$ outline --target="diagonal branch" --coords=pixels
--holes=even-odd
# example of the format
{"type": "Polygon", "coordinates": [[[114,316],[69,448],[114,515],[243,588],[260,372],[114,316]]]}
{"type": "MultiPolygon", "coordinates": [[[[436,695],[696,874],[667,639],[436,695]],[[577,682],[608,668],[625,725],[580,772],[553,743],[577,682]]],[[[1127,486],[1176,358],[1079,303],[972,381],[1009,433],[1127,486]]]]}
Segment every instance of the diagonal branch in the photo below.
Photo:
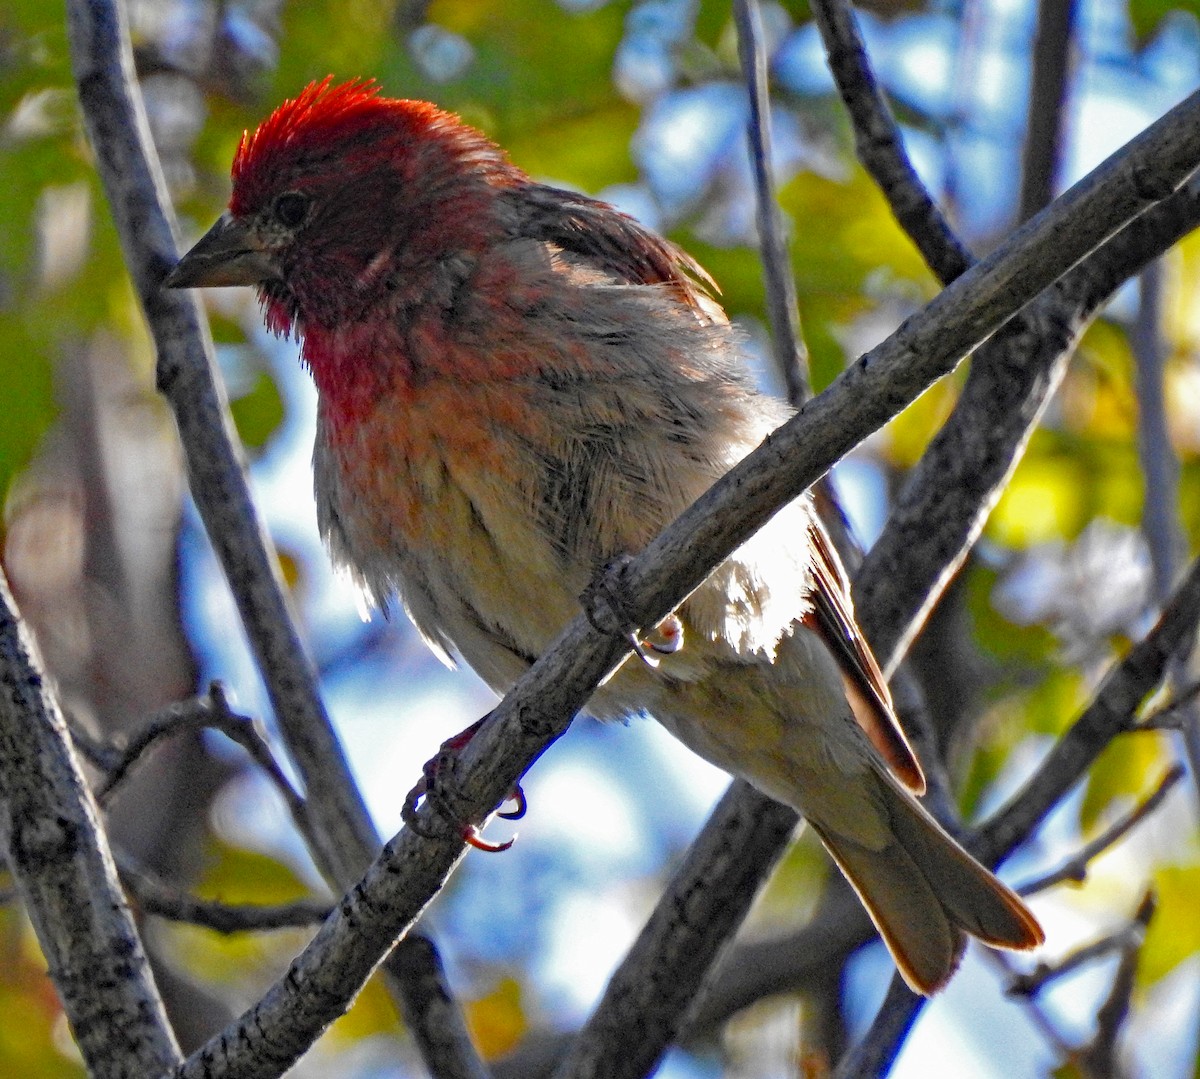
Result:
{"type": "Polygon", "coordinates": [[[990,860],[1001,861],[1085,771],[1114,737],[1136,727],[1134,717],[1143,700],[1160,684],[1171,661],[1194,641],[1200,616],[1200,559],[1192,563],[1152,630],[1106,676],[1092,703],[1056,744],[1031,778],[979,831],[977,850],[990,860]]]}
{"type": "Polygon", "coordinates": [[[859,159],[879,186],[901,226],[913,241],[927,264],[944,285],[968,270],[974,261],[969,249],[960,241],[916,173],[904,150],[901,132],[874,75],[855,18],[845,0],[810,0],[810,7],[824,43],[830,70],[850,117],[859,159]]]}
{"type": "Polygon", "coordinates": [[[569,1053],[554,1074],[560,1079],[613,1079],[649,1075],[666,1047],[671,1044],[717,957],[732,938],[796,829],[796,812],[767,798],[742,781],[736,781],[722,798],[706,826],[665,889],[672,901],[659,903],[613,977],[604,998],[573,1043],[569,1053]]]}
{"type": "Polygon", "coordinates": [[[302,776],[307,797],[321,807],[310,836],[318,862],[345,886],[366,862],[378,842],[317,691],[315,676],[296,631],[273,550],[249,493],[244,464],[223,392],[217,386],[210,338],[194,297],[160,290],[161,279],[178,258],[168,194],[153,150],[120,6],[104,0],[74,0],[69,5],[72,58],[89,137],[119,231],[127,265],[146,315],[158,355],[157,380],[174,413],[185,452],[192,492],[237,601],[281,727],[302,776]]]}
{"type": "Polygon", "coordinates": [[[862,624],[885,670],[894,667],[932,606],[964,561],[1041,417],[1086,326],[1123,282],[1200,223],[1200,190],[1189,184],[1131,223],[1090,258],[1073,269],[977,351],[961,395],[952,414],[909,475],[877,543],[864,560],[855,585],[856,605],[871,614],[862,624]]]}
{"type": "MultiPolygon", "coordinates": [[[[848,450],[900,410],[1043,289],[1123,225],[1180,186],[1200,162],[1200,94],[1170,112],[959,279],[881,345],[871,351],[715,485],[640,554],[618,568],[611,584],[638,625],[655,625],[784,504],[800,494],[848,450]]],[[[426,841],[407,828],[392,840],[285,975],[260,1002],[177,1072],[179,1076],[203,1077],[219,1058],[226,1076],[244,1076],[264,1052],[281,1067],[293,1061],[344,1008],[365,979],[398,935],[406,931],[464,854],[462,841],[427,808],[421,809],[422,830],[438,838],[426,841]]],[[[625,639],[601,634],[583,614],[574,620],[491,714],[461,755],[453,801],[478,820],[498,806],[525,770],[562,733],[598,683],[629,654],[625,639]]]]}
{"type": "Polygon", "coordinates": [[[1186,774],[1186,769],[1176,762],[1162,777],[1151,794],[1089,842],[1055,870],[1020,886],[1016,890],[1023,896],[1033,895],[1064,882],[1081,883],[1085,880],[1091,862],[1119,842],[1127,834],[1156,810],[1170,791],[1186,774]]]}
{"type": "Polygon", "coordinates": [[[99,811],[85,783],[56,700],[51,694],[4,577],[0,571],[0,848],[23,900],[90,1075],[103,1079],[134,1075],[161,1075],[177,1063],[180,1056],[99,822],[99,811]]]}
{"type": "MultiPolygon", "coordinates": [[[[685,1003],[668,994],[648,1000],[627,974],[640,968],[634,954],[646,948],[658,952],[664,980],[670,981],[669,954],[685,955],[692,966],[700,952],[714,959],[721,945],[698,925],[691,926],[690,939],[683,939],[688,927],[672,924],[666,913],[677,907],[694,879],[713,880],[717,870],[743,881],[750,866],[759,866],[764,881],[777,853],[770,847],[768,830],[760,844],[748,845],[735,854],[735,863],[707,866],[697,862],[692,877],[681,871],[665,890],[654,915],[660,930],[658,937],[646,930],[639,938],[623,967],[617,971],[588,1026],[613,1030],[636,1022],[660,1031],[684,1029],[685,1003]]],[[[818,914],[811,924],[785,940],[736,947],[695,1017],[703,1030],[764,995],[807,988],[814,982],[815,968],[831,961],[830,957],[851,952],[871,936],[872,930],[860,907],[836,917],[818,914]]],[[[1200,219],[1200,199],[1186,189],[1147,212],[1090,257],[1084,267],[1072,272],[1094,290],[1111,289],[1175,242],[1200,219]]],[[[875,589],[859,602],[858,617],[865,624],[877,625],[872,603],[886,601],[889,591],[875,589]]],[[[697,841],[697,845],[718,846],[723,823],[715,814],[697,841]]],[[[745,814],[759,813],[757,792],[744,787],[739,809],[745,814]]],[[[909,574],[902,556],[895,577],[887,586],[904,590],[909,574]]],[[[928,533],[923,540],[942,550],[937,533],[928,533]]],[[[955,529],[953,515],[940,517],[941,527],[955,529]]],[[[1023,417],[1010,417],[1010,430],[1019,430],[1023,417]]],[[[902,702],[902,686],[896,683],[897,701],[902,702]]],[[[776,837],[781,847],[787,839],[776,837]]],[[[941,792],[935,783],[930,791],[941,792]]]]}

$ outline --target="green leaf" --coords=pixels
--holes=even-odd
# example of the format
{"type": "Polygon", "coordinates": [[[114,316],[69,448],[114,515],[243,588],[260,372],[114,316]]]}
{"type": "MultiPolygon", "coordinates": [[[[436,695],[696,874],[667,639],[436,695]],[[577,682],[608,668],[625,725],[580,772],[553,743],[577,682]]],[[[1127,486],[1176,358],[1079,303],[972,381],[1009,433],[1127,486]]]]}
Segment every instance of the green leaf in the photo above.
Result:
{"type": "Polygon", "coordinates": [[[284,405],[275,382],[264,371],[260,370],[255,374],[249,389],[231,401],[232,414],[243,444],[260,449],[280,427],[285,415],[284,405]]]}

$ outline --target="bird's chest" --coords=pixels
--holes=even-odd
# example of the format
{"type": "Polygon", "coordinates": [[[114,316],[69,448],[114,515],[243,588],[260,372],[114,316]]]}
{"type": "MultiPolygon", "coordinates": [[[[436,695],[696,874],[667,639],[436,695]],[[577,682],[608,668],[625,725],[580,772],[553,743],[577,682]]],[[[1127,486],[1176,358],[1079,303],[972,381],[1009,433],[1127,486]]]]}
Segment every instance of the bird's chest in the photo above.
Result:
{"type": "Polygon", "coordinates": [[[442,649],[459,651],[488,681],[499,687],[510,682],[576,612],[586,575],[563,564],[560,539],[548,531],[537,511],[544,467],[539,419],[515,386],[440,381],[383,393],[351,423],[339,423],[323,402],[314,466],[320,522],[335,559],[351,567],[380,601],[397,591],[423,634],[442,649]]]}

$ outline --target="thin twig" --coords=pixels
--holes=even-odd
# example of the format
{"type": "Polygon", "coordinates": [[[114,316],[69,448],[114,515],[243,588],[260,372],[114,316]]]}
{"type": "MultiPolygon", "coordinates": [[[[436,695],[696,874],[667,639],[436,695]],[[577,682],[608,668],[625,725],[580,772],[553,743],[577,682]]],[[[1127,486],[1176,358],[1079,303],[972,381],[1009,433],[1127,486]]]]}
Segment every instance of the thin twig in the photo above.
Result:
{"type": "Polygon", "coordinates": [[[1072,1043],[1060,1028],[1058,1022],[1046,1010],[1036,996],[1020,993],[1013,993],[1011,987],[1022,974],[1014,967],[1011,953],[990,949],[982,949],[981,954],[998,972],[1007,987],[1006,991],[1008,996],[1018,1001],[1030,1019],[1060,1059],[1066,1059],[1073,1051],[1072,1043]]]}
{"type": "Polygon", "coordinates": [[[224,934],[314,927],[326,918],[331,908],[330,904],[308,899],[279,904],[234,904],[198,898],[168,883],[124,855],[117,858],[121,880],[135,902],[144,912],[173,921],[189,923],[224,934]]]}
{"type": "Polygon", "coordinates": [[[1174,764],[1163,776],[1152,793],[1144,800],[1110,826],[1054,871],[1020,886],[1016,890],[1023,896],[1032,895],[1064,882],[1081,883],[1085,880],[1091,862],[1114,845],[1158,808],[1175,784],[1187,774],[1186,769],[1180,764],[1174,764]]]}
{"type": "Polygon", "coordinates": [[[1065,976],[1080,968],[1123,948],[1128,941],[1131,927],[1126,925],[1113,932],[1077,948],[1054,962],[1040,962],[1033,970],[1015,976],[1008,990],[1012,995],[1029,996],[1038,994],[1048,983],[1065,976]]]}
{"type": "Polygon", "coordinates": [[[1193,683],[1175,694],[1168,702],[1146,714],[1138,723],[1136,729],[1140,731],[1165,730],[1179,730],[1182,723],[1187,721],[1186,712],[1200,694],[1200,681],[1193,683]]]}
{"type": "Polygon", "coordinates": [[[1116,735],[1137,729],[1136,715],[1142,701],[1159,686],[1175,656],[1194,639],[1200,619],[1200,559],[1193,562],[1154,627],[1109,671],[1090,704],[1049,752],[1037,770],[1016,794],[979,829],[977,849],[989,860],[1002,860],[1058,800],[1064,791],[1078,780],[1116,735]]]}
{"type": "Polygon", "coordinates": [[[314,674],[295,627],[276,558],[248,489],[244,463],[224,394],[217,386],[211,343],[194,296],[161,289],[161,281],[178,257],[171,207],[150,137],[121,10],[114,0],[71,0],[68,6],[72,54],[85,122],[118,229],[126,261],[157,348],[157,382],[172,408],[181,436],[192,493],[233,591],[283,734],[314,808],[310,839],[317,859],[343,887],[356,877],[378,842],[317,689],[314,674]]]}
{"type": "Polygon", "coordinates": [[[902,135],[872,70],[855,18],[845,0],[810,0],[810,6],[825,46],[829,67],[851,120],[858,157],[882,191],[900,225],[916,245],[929,267],[943,284],[949,284],[975,262],[968,248],[960,241],[919,178],[904,149],[902,135]]]}
{"type": "MultiPolygon", "coordinates": [[[[967,846],[983,864],[995,867],[1027,837],[1117,735],[1137,728],[1136,716],[1142,700],[1159,686],[1175,656],[1194,639],[1200,619],[1200,560],[1195,561],[1153,629],[1112,668],[1086,709],[1050,752],[1037,771],[1013,797],[972,835],[967,846]]],[[[923,1007],[925,999],[903,991],[902,983],[894,986],[869,1031],[839,1066],[838,1076],[874,1075],[899,1050],[896,1038],[903,1037],[923,1007]]]]}
{"type": "Polygon", "coordinates": [[[218,731],[243,748],[268,777],[285,801],[295,819],[303,821],[306,811],[304,800],[287,778],[272,752],[261,724],[230,709],[223,687],[215,681],[210,686],[207,696],[174,704],[158,712],[134,733],[122,749],[105,753],[110,759],[107,775],[97,791],[97,798],[103,805],[129,776],[132,768],[161,740],[206,729],[218,731]]]}
{"type": "Polygon", "coordinates": [[[1073,67],[1072,54],[1076,46],[1074,31],[1079,0],[1040,0],[1030,63],[1031,75],[1022,163],[1019,221],[1030,217],[1051,201],[1058,181],[1065,142],[1064,137],[1068,84],[1073,67]]]}
{"type": "Polygon", "coordinates": [[[1010,995],[1018,996],[1032,996],[1041,992],[1048,984],[1114,952],[1124,950],[1132,939],[1140,939],[1140,929],[1135,922],[1130,922],[1116,930],[1075,949],[1053,962],[1041,962],[1030,972],[1016,975],[1009,988],[1010,995]]]}
{"type": "Polygon", "coordinates": [[[771,118],[763,29],[757,0],[734,0],[733,11],[738,33],[739,56],[750,103],[749,147],[756,188],[756,210],[772,351],[776,367],[784,381],[790,403],[796,408],[811,396],[807,370],[808,358],[801,331],[796,289],[773,178],[771,118]]]}
{"type": "Polygon", "coordinates": [[[1141,527],[1150,553],[1154,602],[1160,601],[1169,594],[1184,546],[1179,519],[1179,461],[1173,446],[1168,425],[1165,382],[1169,345],[1163,335],[1163,312],[1164,267],[1157,259],[1145,268],[1139,278],[1139,302],[1137,316],[1130,333],[1130,342],[1134,356],[1134,374],[1137,405],[1137,445],[1144,487],[1141,527]]]}
{"type": "Polygon", "coordinates": [[[1141,952],[1147,930],[1156,910],[1156,899],[1152,890],[1148,890],[1143,897],[1130,928],[1129,937],[1122,950],[1121,960],[1109,993],[1097,1013],[1097,1030],[1092,1042],[1079,1054],[1079,1058],[1088,1074],[1096,1079],[1113,1079],[1123,1073],[1118,1060],[1117,1044],[1121,1028],[1129,1014],[1141,952]]]}
{"type": "Polygon", "coordinates": [[[103,774],[107,774],[119,764],[123,753],[109,741],[95,735],[81,722],[75,717],[67,714],[64,718],[74,746],[90,764],[103,774]]]}

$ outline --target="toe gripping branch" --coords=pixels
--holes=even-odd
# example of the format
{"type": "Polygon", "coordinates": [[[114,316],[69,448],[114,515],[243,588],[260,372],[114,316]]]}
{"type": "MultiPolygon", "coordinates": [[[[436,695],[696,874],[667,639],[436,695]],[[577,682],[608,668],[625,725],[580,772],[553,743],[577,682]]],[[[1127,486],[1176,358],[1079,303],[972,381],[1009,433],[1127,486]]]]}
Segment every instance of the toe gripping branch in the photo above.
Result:
{"type": "MultiPolygon", "coordinates": [[[[484,839],[476,825],[466,820],[457,807],[444,781],[447,776],[452,776],[460,754],[488,718],[489,713],[461,732],[442,743],[437,754],[423,766],[422,777],[407,795],[401,813],[403,822],[424,838],[435,838],[417,817],[417,809],[422,800],[426,800],[446,819],[454,825],[463,841],[476,849],[491,853],[498,853],[511,847],[517,838],[515,834],[508,840],[498,843],[484,839]]],[[[521,785],[517,783],[507,797],[514,805],[514,809],[498,811],[497,815],[506,820],[522,819],[527,810],[527,800],[521,785]]]]}
{"type": "Polygon", "coordinates": [[[590,623],[599,632],[617,636],[628,642],[634,653],[649,667],[657,668],[662,661],[650,652],[660,656],[673,654],[682,648],[684,641],[684,627],[679,617],[674,613],[668,614],[650,633],[644,633],[630,613],[620,586],[623,570],[630,560],[629,556],[622,556],[607,563],[588,586],[581,597],[581,604],[590,623]]]}

